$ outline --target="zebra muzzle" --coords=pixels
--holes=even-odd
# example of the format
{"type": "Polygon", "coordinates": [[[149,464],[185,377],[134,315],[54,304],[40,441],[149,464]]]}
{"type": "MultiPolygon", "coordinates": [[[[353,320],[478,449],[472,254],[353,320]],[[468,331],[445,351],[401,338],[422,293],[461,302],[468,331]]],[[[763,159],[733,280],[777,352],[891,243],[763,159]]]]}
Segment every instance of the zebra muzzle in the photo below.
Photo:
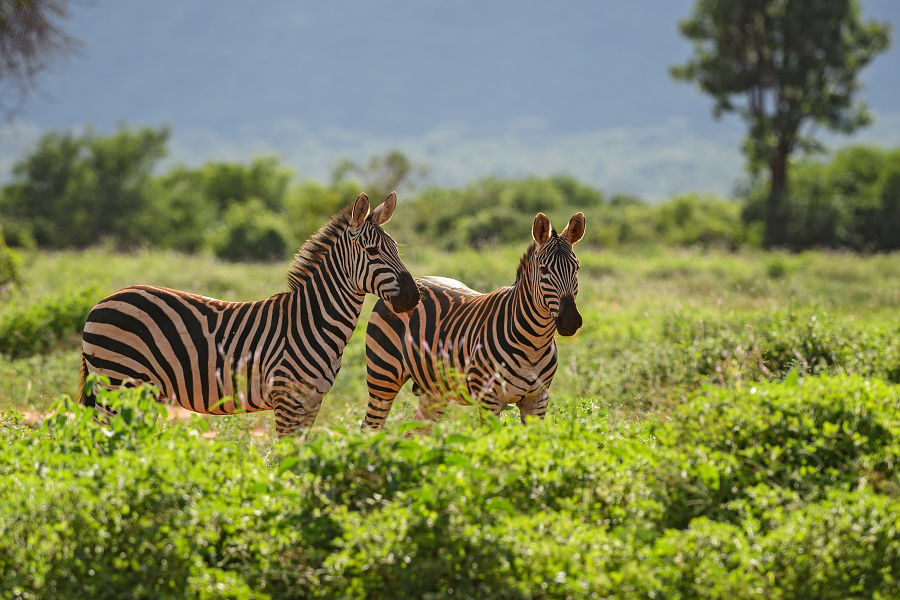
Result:
{"type": "Polygon", "coordinates": [[[556,321],[557,331],[563,336],[570,336],[575,334],[582,325],[582,318],[577,309],[574,297],[570,296],[564,296],[560,302],[560,309],[556,321]]]}
{"type": "Polygon", "coordinates": [[[398,284],[399,290],[390,297],[390,305],[394,313],[406,313],[411,311],[417,306],[420,299],[420,293],[417,285],[409,272],[405,271],[398,277],[398,284]]]}

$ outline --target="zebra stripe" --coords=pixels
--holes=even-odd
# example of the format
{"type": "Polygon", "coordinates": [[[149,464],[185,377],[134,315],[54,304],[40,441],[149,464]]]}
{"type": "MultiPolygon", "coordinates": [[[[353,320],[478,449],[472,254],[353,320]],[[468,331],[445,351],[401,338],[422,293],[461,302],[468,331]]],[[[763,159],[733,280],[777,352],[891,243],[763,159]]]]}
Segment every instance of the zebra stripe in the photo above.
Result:
{"type": "Polygon", "coordinates": [[[576,307],[578,263],[572,246],[582,238],[585,226],[583,213],[574,215],[561,235],[552,230],[546,216],[538,212],[533,227],[534,242],[520,261],[515,284],[486,294],[477,293],[456,280],[439,277],[416,278],[422,296],[419,305],[409,314],[395,315],[381,302],[376,303],[367,329],[366,352],[369,401],[364,426],[380,430],[384,425],[397,393],[408,379],[414,380],[413,392],[420,397],[416,420],[439,420],[448,401],[463,403],[479,402],[497,415],[509,404],[517,404],[523,424],[528,416],[543,417],[547,409],[549,391],[557,366],[556,331],[565,336],[573,335],[583,323],[576,307]]]}
{"type": "Polygon", "coordinates": [[[340,368],[343,350],[355,329],[366,293],[374,293],[400,313],[414,308],[419,298],[417,286],[399,257],[396,243],[380,227],[389,220],[397,203],[394,192],[371,214],[367,195],[361,194],[354,204],[337,214],[299,250],[288,274],[289,291],[256,302],[226,302],[171,289],[149,286],[132,286],[103,299],[89,314],[83,335],[81,403],[96,406],[95,391],[84,387],[88,373],[108,376],[112,387],[150,382],[158,387],[160,400],[166,399],[194,412],[212,414],[273,410],[279,436],[313,424],[324,396],[330,389],[340,368]]]}

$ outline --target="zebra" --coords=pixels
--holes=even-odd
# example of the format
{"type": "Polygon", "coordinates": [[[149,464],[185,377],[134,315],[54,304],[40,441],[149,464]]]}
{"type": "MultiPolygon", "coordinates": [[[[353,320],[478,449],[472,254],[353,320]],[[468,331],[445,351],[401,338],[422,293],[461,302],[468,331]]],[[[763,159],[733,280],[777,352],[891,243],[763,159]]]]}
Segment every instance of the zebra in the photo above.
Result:
{"type": "Polygon", "coordinates": [[[397,393],[408,379],[414,380],[413,392],[420,397],[415,420],[437,421],[442,417],[447,400],[465,404],[476,402],[497,415],[509,404],[517,405],[523,425],[528,416],[543,418],[547,410],[549,391],[557,366],[557,350],[554,333],[570,337],[582,326],[582,319],[576,307],[578,261],[572,248],[583,236],[585,228],[584,214],[579,212],[572,217],[562,233],[557,234],[544,214],[538,213],[533,223],[533,242],[520,261],[514,284],[483,295],[455,280],[441,277],[416,278],[422,297],[416,309],[405,316],[392,314],[382,300],[376,303],[367,328],[366,345],[367,383],[369,400],[363,428],[383,429],[397,393]]]}
{"type": "Polygon", "coordinates": [[[142,285],[126,288],[102,300],[90,312],[83,332],[80,403],[98,408],[95,390],[85,383],[90,373],[108,376],[111,388],[150,382],[158,388],[160,401],[169,401],[194,412],[216,415],[273,410],[279,437],[313,425],[324,395],[330,390],[341,366],[342,353],[357,324],[366,292],[375,294],[400,314],[412,310],[419,301],[419,290],[398,254],[397,243],[380,228],[391,219],[396,205],[396,193],[391,193],[383,204],[371,212],[368,197],[362,192],[354,203],[338,213],[303,245],[294,258],[288,274],[289,290],[255,302],[227,302],[171,289],[142,285]]]}

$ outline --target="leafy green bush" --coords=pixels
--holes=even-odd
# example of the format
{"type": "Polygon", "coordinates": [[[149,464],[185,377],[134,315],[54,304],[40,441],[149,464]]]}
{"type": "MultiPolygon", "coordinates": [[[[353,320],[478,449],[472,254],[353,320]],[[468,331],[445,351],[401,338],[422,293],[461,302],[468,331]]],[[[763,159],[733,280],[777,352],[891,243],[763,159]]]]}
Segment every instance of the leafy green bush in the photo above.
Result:
{"type": "MultiPolygon", "coordinates": [[[[734,250],[748,241],[748,233],[740,218],[741,205],[713,196],[702,196],[695,193],[677,196],[659,206],[656,210],[655,218],[657,232],[670,244],[680,246],[700,245],[704,247],[717,246],[734,250]]],[[[759,240],[753,240],[758,244],[759,240]]]]}
{"type": "Polygon", "coordinates": [[[267,209],[261,200],[251,199],[244,203],[231,206],[224,214],[223,225],[211,238],[211,247],[217,257],[232,261],[272,261],[285,259],[291,253],[290,235],[283,219],[275,213],[267,209]]]}
{"type": "MultiPolygon", "coordinates": [[[[325,185],[312,181],[306,181],[293,186],[288,192],[285,199],[285,215],[296,246],[300,246],[330,219],[334,215],[347,206],[357,197],[361,190],[357,184],[347,181],[342,181],[332,185],[325,185]]],[[[369,198],[373,207],[377,206],[383,199],[372,194],[369,198]]]]}
{"type": "Polygon", "coordinates": [[[79,136],[71,132],[51,132],[41,137],[34,148],[13,167],[13,183],[3,187],[0,197],[0,210],[4,215],[4,227],[16,236],[9,241],[20,244],[32,238],[40,247],[57,248],[91,246],[109,238],[121,246],[133,247],[135,241],[143,238],[136,222],[148,204],[152,173],[159,160],[165,156],[169,129],[135,128],[122,127],[115,133],[105,137],[90,129],[79,136]]]}
{"type": "MultiPolygon", "coordinates": [[[[731,511],[747,511],[759,520],[766,516],[753,507],[761,502],[768,513],[776,506],[821,499],[830,490],[852,490],[868,484],[876,477],[887,482],[881,489],[896,494],[895,482],[900,474],[900,409],[892,398],[898,388],[862,378],[809,378],[801,384],[795,373],[784,384],[762,385],[731,391],[709,388],[677,411],[678,426],[656,430],[657,439],[669,448],[702,448],[707,467],[700,471],[701,479],[707,488],[704,515],[732,520],[731,511]],[[761,486],[786,492],[772,497],[761,486]]],[[[678,516],[678,503],[672,503],[672,523],[696,513],[685,506],[682,518],[678,516]]]]}
{"type": "Polygon", "coordinates": [[[17,358],[47,352],[70,342],[76,336],[80,336],[90,310],[103,298],[104,294],[97,285],[80,289],[68,288],[56,294],[39,298],[31,304],[15,299],[0,314],[0,353],[11,358],[17,358]]]}
{"type": "Polygon", "coordinates": [[[738,315],[715,320],[705,320],[694,315],[672,314],[663,324],[664,339],[677,343],[682,357],[679,361],[687,367],[685,374],[697,381],[705,377],[723,383],[782,377],[795,368],[805,373],[824,373],[845,372],[877,377],[900,383],[900,344],[896,335],[896,323],[880,323],[870,325],[850,324],[822,312],[797,312],[789,311],[742,318],[738,315]]]}
{"type": "Polygon", "coordinates": [[[10,286],[20,283],[21,277],[20,272],[21,260],[18,255],[6,246],[2,230],[0,228],[0,293],[10,286]]]}
{"type": "Polygon", "coordinates": [[[427,597],[594,598],[599,597],[798,598],[891,597],[900,565],[899,388],[872,380],[843,376],[798,378],[736,390],[709,388],[694,396],[668,420],[648,426],[616,423],[595,412],[572,409],[529,427],[502,427],[497,421],[410,440],[393,433],[361,434],[333,430],[273,444],[264,459],[249,443],[203,438],[204,422],[166,423],[148,388],[101,393],[101,399],[120,411],[107,422],[95,422],[93,410],[63,400],[37,431],[24,431],[14,414],[0,419],[0,590],[5,598],[202,598],[427,597]]]}
{"type": "Polygon", "coordinates": [[[602,196],[599,192],[568,177],[542,178],[532,177],[521,180],[506,180],[490,177],[478,181],[462,189],[434,188],[425,189],[415,199],[408,215],[397,215],[400,220],[409,222],[414,233],[428,240],[437,241],[446,248],[479,247],[498,243],[519,242],[529,239],[532,223],[537,212],[545,212],[561,231],[574,212],[589,210],[602,204],[602,196]]]}
{"type": "Polygon", "coordinates": [[[803,599],[888,598],[897,596],[898,583],[897,574],[900,567],[900,520],[896,499],[855,493],[831,493],[826,501],[806,506],[785,516],[783,523],[764,538],[761,544],[763,561],[761,565],[781,597],[803,599]]]}
{"type": "Polygon", "coordinates": [[[207,240],[218,222],[219,212],[217,205],[207,196],[200,180],[194,173],[178,168],[154,181],[148,206],[138,218],[138,225],[144,241],[150,246],[187,252],[196,252],[205,246],[207,240]]]}

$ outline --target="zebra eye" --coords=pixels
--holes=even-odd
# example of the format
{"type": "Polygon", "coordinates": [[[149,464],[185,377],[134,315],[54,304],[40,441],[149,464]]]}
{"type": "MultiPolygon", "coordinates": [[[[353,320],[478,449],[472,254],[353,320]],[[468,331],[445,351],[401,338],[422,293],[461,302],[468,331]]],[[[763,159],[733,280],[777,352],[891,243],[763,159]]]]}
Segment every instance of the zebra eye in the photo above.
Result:
{"type": "Polygon", "coordinates": [[[371,247],[366,247],[365,250],[368,255],[373,258],[377,257],[380,253],[378,248],[374,246],[369,246],[371,247]]]}
{"type": "Polygon", "coordinates": [[[540,265],[540,273],[543,275],[547,275],[549,274],[549,270],[546,266],[542,265],[540,265]]]}

